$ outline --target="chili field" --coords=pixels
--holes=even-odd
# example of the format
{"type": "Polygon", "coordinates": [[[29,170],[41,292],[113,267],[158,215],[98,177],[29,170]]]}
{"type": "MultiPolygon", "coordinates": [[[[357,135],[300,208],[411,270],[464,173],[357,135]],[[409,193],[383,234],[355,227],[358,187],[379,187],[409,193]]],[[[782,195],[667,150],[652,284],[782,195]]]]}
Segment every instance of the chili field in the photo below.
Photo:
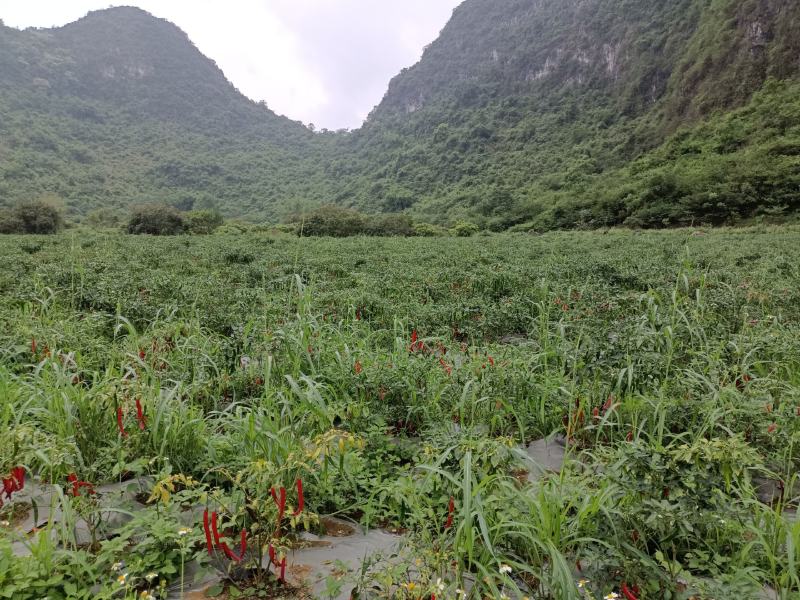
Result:
{"type": "Polygon", "coordinates": [[[521,599],[797,598],[800,591],[800,525],[795,517],[800,441],[800,227],[707,230],[572,232],[447,238],[316,239],[264,234],[152,237],[74,230],[53,236],[0,236],[0,475],[3,479],[0,537],[0,599],[290,598],[521,599]]]}

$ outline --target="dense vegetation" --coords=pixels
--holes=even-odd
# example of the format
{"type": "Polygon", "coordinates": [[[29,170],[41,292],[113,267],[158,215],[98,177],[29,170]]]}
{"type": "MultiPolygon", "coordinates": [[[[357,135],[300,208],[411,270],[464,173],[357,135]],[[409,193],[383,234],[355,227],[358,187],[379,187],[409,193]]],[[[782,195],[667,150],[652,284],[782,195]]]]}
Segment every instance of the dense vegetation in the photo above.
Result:
{"type": "Polygon", "coordinates": [[[337,566],[329,581],[332,596],[356,586],[364,597],[456,598],[465,587],[472,598],[600,598],[614,592],[628,598],[757,598],[766,584],[787,600],[800,592],[797,470],[800,427],[800,229],[761,228],[745,230],[522,234],[463,239],[306,239],[257,235],[146,238],[74,230],[57,236],[3,236],[0,246],[0,452],[0,471],[6,487],[0,532],[0,598],[161,598],[199,565],[216,571],[228,587],[291,595],[276,566],[299,550],[299,530],[316,528],[328,513],[405,532],[406,546],[347,575],[337,566]],[[555,472],[526,479],[525,444],[555,434],[566,440],[566,461],[555,472]],[[128,505],[104,482],[119,482],[140,492],[128,505]],[[219,518],[219,544],[204,529],[204,508],[219,518]],[[35,499],[36,530],[19,530],[35,499]],[[239,546],[239,531],[248,539],[246,553],[239,546]]]}
{"type": "Polygon", "coordinates": [[[135,9],[102,10],[61,29],[18,31],[0,26],[0,203],[10,204],[52,193],[63,200],[73,221],[102,208],[123,216],[130,205],[162,200],[182,210],[209,209],[258,222],[286,221],[310,208],[332,203],[370,213],[407,212],[419,220],[450,226],[462,218],[488,229],[590,227],[618,224],[657,227],[692,223],[737,223],[761,216],[780,217],[796,212],[800,172],[798,71],[800,4],[792,0],[541,0],[466,0],[418,64],[398,75],[366,124],[356,132],[312,132],[242,97],[177,28],[135,9]]]}

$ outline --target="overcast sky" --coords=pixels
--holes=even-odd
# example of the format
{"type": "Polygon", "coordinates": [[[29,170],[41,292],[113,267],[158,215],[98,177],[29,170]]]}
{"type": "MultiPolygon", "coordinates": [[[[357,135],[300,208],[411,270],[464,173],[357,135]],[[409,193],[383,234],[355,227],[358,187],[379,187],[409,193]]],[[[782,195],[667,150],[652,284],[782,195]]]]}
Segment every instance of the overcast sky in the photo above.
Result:
{"type": "MultiPolygon", "coordinates": [[[[382,97],[392,76],[418,60],[425,45],[433,41],[461,0],[226,0],[130,0],[119,4],[134,5],[175,23],[187,33],[201,51],[216,62],[236,87],[254,100],[264,100],[275,111],[301,121],[332,129],[357,127],[382,97]]],[[[7,25],[20,28],[59,26],[78,19],[90,11],[109,6],[108,0],[0,0],[0,17],[7,25]]]]}

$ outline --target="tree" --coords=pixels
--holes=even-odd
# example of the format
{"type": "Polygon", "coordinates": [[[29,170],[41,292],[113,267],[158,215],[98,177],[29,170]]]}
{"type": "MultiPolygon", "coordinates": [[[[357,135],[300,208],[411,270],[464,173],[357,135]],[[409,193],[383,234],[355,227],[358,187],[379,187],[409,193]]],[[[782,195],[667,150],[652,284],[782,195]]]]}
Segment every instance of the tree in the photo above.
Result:
{"type": "Polygon", "coordinates": [[[164,204],[143,204],[133,208],[127,227],[128,233],[133,234],[168,235],[177,235],[183,233],[186,228],[186,223],[181,213],[176,209],[164,204]]]}
{"type": "Polygon", "coordinates": [[[0,233],[46,234],[55,234],[64,226],[64,220],[61,211],[51,203],[41,200],[34,200],[21,203],[0,216],[0,233]]]}

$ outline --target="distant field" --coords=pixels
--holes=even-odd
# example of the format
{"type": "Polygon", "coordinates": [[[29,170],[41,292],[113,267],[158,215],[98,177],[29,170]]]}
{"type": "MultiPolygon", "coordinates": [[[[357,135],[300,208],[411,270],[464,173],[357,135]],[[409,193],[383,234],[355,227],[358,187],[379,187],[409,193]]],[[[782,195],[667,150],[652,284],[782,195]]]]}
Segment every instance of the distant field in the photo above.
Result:
{"type": "Polygon", "coordinates": [[[29,485],[2,497],[0,537],[0,598],[163,598],[199,567],[217,575],[230,594],[300,595],[278,580],[280,556],[297,557],[299,530],[321,531],[320,518],[330,514],[402,533],[404,546],[385,562],[366,562],[363,572],[328,578],[329,598],[358,587],[363,597],[428,598],[484,597],[579,598],[756,598],[766,585],[791,599],[800,591],[800,525],[794,518],[800,434],[800,228],[586,232],[444,238],[301,239],[263,235],[151,238],[79,231],[52,236],[0,236],[0,474],[13,487],[12,468],[24,467],[29,485]],[[236,555],[242,530],[249,541],[245,555],[233,558],[203,530],[203,506],[219,513],[221,536],[236,555]],[[560,472],[536,470],[542,438],[553,436],[557,454],[567,452],[560,472]],[[146,506],[89,488],[122,481],[134,484],[146,506]],[[287,489],[285,511],[269,490],[287,489]],[[47,502],[56,517],[33,519],[47,502]]]}

